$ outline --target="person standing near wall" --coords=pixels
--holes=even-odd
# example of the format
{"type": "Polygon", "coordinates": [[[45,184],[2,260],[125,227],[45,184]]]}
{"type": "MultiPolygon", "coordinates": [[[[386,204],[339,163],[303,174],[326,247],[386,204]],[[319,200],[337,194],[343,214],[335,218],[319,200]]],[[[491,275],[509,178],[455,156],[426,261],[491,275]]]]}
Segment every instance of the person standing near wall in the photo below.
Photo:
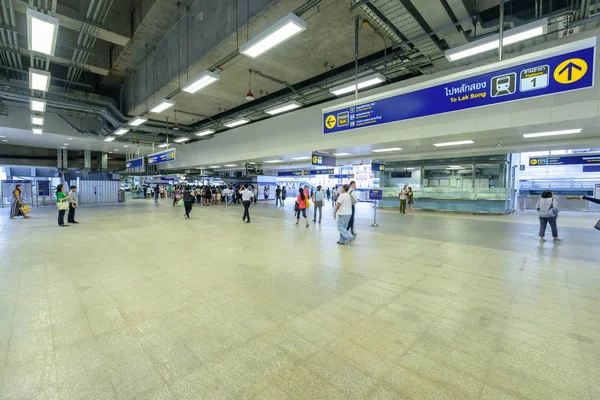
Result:
{"type": "Polygon", "coordinates": [[[316,217],[317,219],[317,209],[319,212],[319,218],[318,223],[320,224],[322,220],[322,212],[324,197],[324,193],[321,186],[319,186],[321,185],[317,186],[316,190],[312,198],[313,198],[314,206],[314,213],[313,222],[317,222],[316,217]]]}
{"type": "Polygon", "coordinates": [[[559,212],[558,205],[558,201],[553,197],[553,193],[549,190],[542,191],[541,199],[537,202],[536,207],[538,214],[540,223],[539,236],[542,243],[546,241],[545,234],[548,222],[550,225],[552,230],[552,234],[555,242],[561,241],[558,236],[557,221],[557,217],[559,212]]]}
{"type": "Polygon", "coordinates": [[[70,188],[71,190],[69,194],[69,201],[68,199],[69,204],[68,223],[80,224],[75,219],[75,211],[78,206],[78,195],[76,186],[72,185],[70,188]]]}
{"type": "Polygon", "coordinates": [[[356,236],[356,233],[354,232],[355,210],[356,205],[358,201],[358,199],[356,191],[356,183],[355,181],[351,181],[349,186],[351,190],[347,191],[351,198],[352,203],[351,208],[351,216],[348,225],[347,229],[350,231],[353,236],[356,236]]]}
{"type": "Polygon", "coordinates": [[[404,184],[403,188],[402,189],[399,193],[400,205],[400,213],[405,214],[406,214],[407,192],[408,194],[407,188],[407,184],[404,184]]]}
{"type": "Polygon", "coordinates": [[[344,185],[340,188],[342,192],[337,200],[337,204],[333,216],[335,221],[337,219],[337,226],[340,236],[337,242],[338,244],[343,245],[350,241],[355,240],[355,237],[349,232],[347,228],[352,212],[352,200],[349,194],[347,193],[350,189],[349,185],[344,185]]]}
{"type": "Polygon", "coordinates": [[[249,210],[253,197],[254,199],[254,195],[253,191],[247,189],[245,185],[242,185],[242,186],[239,192],[239,195],[240,193],[244,208],[243,220],[250,224],[250,217],[249,210]]]}

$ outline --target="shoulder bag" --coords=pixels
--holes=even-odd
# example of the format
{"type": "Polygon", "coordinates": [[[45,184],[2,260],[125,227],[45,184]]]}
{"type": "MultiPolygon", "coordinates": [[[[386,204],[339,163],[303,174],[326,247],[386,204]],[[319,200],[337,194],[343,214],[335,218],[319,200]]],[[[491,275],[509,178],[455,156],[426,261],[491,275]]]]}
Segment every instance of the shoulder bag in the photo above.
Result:
{"type": "Polygon", "coordinates": [[[69,203],[66,201],[59,201],[57,204],[58,211],[59,210],[68,210],[69,207],[69,203]]]}

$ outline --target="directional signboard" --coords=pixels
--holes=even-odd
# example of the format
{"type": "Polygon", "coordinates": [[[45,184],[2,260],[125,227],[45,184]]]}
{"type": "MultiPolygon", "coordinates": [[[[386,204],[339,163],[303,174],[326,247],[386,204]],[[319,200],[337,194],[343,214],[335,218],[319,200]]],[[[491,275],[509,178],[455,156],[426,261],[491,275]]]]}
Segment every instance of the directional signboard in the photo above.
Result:
{"type": "Polygon", "coordinates": [[[325,166],[335,167],[336,165],[336,158],[333,156],[329,156],[316,153],[312,153],[312,165],[325,166]]]}
{"type": "Polygon", "coordinates": [[[163,163],[170,162],[175,160],[176,150],[177,149],[168,149],[170,150],[166,150],[152,154],[148,155],[148,165],[155,165],[163,163]]]}
{"type": "Polygon", "coordinates": [[[359,103],[350,103],[345,107],[323,109],[323,133],[328,134],[389,123],[470,109],[582,89],[592,88],[594,84],[594,69],[596,45],[597,38],[593,37],[581,41],[558,47],[549,52],[528,55],[495,65],[478,69],[487,72],[464,78],[458,78],[459,74],[449,77],[446,83],[442,77],[431,83],[424,83],[393,91],[389,97],[373,96],[370,102],[368,98],[359,103]]]}
{"type": "Polygon", "coordinates": [[[576,156],[559,156],[537,157],[530,157],[529,162],[529,166],[548,166],[571,165],[600,165],[600,155],[596,155],[576,156]]]}
{"type": "Polygon", "coordinates": [[[385,164],[380,163],[372,162],[371,167],[372,172],[381,172],[385,171],[385,164]]]}

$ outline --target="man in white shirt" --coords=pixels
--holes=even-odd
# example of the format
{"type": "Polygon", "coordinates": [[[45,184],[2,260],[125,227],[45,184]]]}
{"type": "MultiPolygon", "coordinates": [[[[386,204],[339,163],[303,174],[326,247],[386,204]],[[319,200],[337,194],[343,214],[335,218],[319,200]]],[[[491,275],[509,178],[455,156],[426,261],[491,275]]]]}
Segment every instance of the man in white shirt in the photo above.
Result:
{"type": "Polygon", "coordinates": [[[225,199],[225,201],[226,205],[230,204],[231,200],[230,195],[231,197],[231,191],[228,186],[227,188],[223,189],[222,194],[225,199]]]}
{"type": "Polygon", "coordinates": [[[400,213],[405,214],[406,214],[406,207],[408,190],[407,189],[407,184],[405,184],[403,188],[399,193],[400,205],[400,213]]]}
{"type": "Polygon", "coordinates": [[[337,205],[334,213],[334,217],[337,221],[337,228],[340,233],[340,237],[337,242],[338,244],[343,245],[350,241],[354,240],[356,238],[347,230],[348,223],[352,214],[352,197],[347,193],[350,189],[349,185],[343,185],[341,189],[342,192],[337,199],[337,205]]]}
{"type": "Polygon", "coordinates": [[[351,196],[352,204],[352,211],[350,219],[347,228],[351,233],[354,237],[357,234],[354,231],[355,210],[355,206],[358,201],[358,199],[356,191],[356,182],[351,180],[350,185],[350,189],[347,193],[351,196]]]}
{"type": "Polygon", "coordinates": [[[70,187],[71,191],[68,199],[69,204],[68,223],[79,224],[79,222],[75,221],[75,211],[78,205],[78,195],[76,186],[72,186],[70,187]]]}
{"type": "Polygon", "coordinates": [[[250,219],[249,208],[254,197],[254,193],[251,191],[247,189],[245,185],[242,185],[241,189],[239,192],[241,195],[244,208],[243,222],[244,220],[245,222],[247,217],[247,223],[250,223],[250,219]]]}

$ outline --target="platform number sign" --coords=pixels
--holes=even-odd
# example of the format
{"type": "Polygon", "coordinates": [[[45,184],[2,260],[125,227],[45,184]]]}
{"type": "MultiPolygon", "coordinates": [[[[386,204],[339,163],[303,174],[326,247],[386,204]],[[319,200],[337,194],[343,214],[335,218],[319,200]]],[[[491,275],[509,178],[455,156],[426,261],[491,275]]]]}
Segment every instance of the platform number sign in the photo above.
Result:
{"type": "Polygon", "coordinates": [[[549,84],[549,65],[543,65],[545,66],[536,67],[523,70],[520,73],[520,91],[523,92],[534,90],[545,89],[549,84]]]}

